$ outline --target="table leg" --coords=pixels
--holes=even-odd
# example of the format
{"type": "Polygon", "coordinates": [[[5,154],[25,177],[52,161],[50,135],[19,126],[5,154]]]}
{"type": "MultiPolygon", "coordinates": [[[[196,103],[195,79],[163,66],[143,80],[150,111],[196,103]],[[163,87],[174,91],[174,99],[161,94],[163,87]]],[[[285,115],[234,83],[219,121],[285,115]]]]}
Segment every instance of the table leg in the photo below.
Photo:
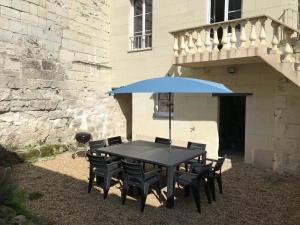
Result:
{"type": "Polygon", "coordinates": [[[167,206],[165,207],[169,208],[173,208],[174,206],[174,167],[170,166],[172,167],[167,167],[167,206]]]}

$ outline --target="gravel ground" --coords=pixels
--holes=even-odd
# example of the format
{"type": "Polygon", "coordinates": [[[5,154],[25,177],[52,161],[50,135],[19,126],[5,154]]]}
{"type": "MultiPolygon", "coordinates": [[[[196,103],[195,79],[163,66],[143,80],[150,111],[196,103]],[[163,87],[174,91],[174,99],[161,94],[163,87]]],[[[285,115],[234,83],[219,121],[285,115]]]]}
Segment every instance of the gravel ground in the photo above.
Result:
{"type": "Polygon", "coordinates": [[[237,224],[250,225],[269,224],[275,225],[286,224],[295,225],[300,224],[300,177],[289,175],[279,175],[269,170],[253,167],[243,163],[239,158],[232,158],[226,161],[223,176],[224,194],[217,193],[217,201],[208,205],[205,194],[201,195],[202,214],[198,214],[192,196],[184,197],[183,189],[176,189],[175,209],[168,209],[156,199],[155,191],[151,192],[148,196],[144,213],[140,212],[139,198],[134,196],[128,198],[125,205],[121,205],[120,194],[120,184],[116,182],[111,188],[107,200],[103,199],[101,187],[93,187],[91,194],[87,193],[88,164],[84,158],[72,159],[70,153],[65,153],[51,160],[37,162],[32,164],[26,163],[17,165],[14,170],[18,182],[30,192],[36,191],[45,194],[40,200],[28,201],[28,207],[36,214],[45,217],[56,224],[62,225],[131,224],[178,224],[232,225],[237,224]]]}

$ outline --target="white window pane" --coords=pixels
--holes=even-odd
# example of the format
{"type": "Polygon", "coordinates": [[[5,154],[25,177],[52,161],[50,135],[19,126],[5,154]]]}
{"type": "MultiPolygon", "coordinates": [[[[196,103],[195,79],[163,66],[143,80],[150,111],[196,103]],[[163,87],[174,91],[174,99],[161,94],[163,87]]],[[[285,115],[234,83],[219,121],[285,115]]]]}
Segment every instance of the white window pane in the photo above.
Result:
{"type": "Polygon", "coordinates": [[[146,14],[146,28],[145,29],[149,31],[150,30],[152,30],[152,13],[150,14],[146,14]]]}
{"type": "Polygon", "coordinates": [[[142,4],[143,6],[143,1],[141,0],[135,0],[134,3],[134,13],[135,17],[137,15],[141,15],[142,13],[142,8],[143,10],[142,4]]]}
{"type": "Polygon", "coordinates": [[[152,0],[145,0],[146,9],[146,13],[151,12],[152,12],[152,0]]]}
{"type": "Polygon", "coordinates": [[[241,1],[243,0],[229,0],[229,6],[228,11],[242,10],[241,9],[241,1]]]}
{"type": "Polygon", "coordinates": [[[228,15],[228,20],[238,19],[241,18],[241,11],[239,10],[237,11],[229,12],[228,15]]]}
{"type": "MultiPolygon", "coordinates": [[[[158,112],[169,112],[169,94],[167,93],[162,93],[158,94],[158,112]]],[[[174,97],[172,93],[171,95],[171,104],[172,104],[171,108],[171,112],[173,112],[174,106],[173,108],[174,97]]]]}
{"type": "Polygon", "coordinates": [[[134,33],[141,32],[142,32],[143,27],[142,26],[142,16],[138,16],[134,17],[134,33]]]}

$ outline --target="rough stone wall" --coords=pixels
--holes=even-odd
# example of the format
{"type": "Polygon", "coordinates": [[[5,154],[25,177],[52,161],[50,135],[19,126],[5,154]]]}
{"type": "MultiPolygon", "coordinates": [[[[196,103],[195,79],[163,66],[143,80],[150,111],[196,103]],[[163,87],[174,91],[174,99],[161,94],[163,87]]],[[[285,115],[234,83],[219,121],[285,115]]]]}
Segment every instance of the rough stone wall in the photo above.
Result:
{"type": "Polygon", "coordinates": [[[125,136],[125,119],[115,99],[104,94],[110,89],[110,82],[111,70],[108,63],[109,55],[109,14],[110,0],[0,0],[0,144],[19,146],[36,143],[42,143],[73,142],[74,132],[79,131],[87,131],[92,132],[94,139],[117,134],[125,136]]]}
{"type": "Polygon", "coordinates": [[[274,114],[275,121],[274,142],[274,153],[273,162],[274,160],[273,168],[277,171],[300,171],[300,119],[299,115],[300,109],[300,94],[299,87],[294,84],[283,77],[280,82],[275,91],[275,98],[274,103],[275,107],[274,114]]]}

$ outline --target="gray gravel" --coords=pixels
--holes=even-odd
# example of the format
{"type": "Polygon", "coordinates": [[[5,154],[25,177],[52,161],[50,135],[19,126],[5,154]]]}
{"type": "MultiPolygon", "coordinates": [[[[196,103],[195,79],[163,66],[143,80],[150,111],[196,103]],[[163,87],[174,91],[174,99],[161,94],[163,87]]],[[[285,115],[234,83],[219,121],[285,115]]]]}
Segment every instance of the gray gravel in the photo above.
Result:
{"type": "Polygon", "coordinates": [[[27,205],[35,214],[43,216],[59,225],[138,224],[179,224],[232,225],[236,224],[251,225],[273,225],[288,224],[293,225],[300,224],[300,181],[299,176],[283,174],[279,175],[269,170],[253,167],[244,163],[238,158],[232,158],[226,161],[223,179],[224,185],[224,195],[217,193],[217,201],[210,205],[208,204],[204,194],[201,194],[202,214],[198,214],[192,197],[184,198],[182,189],[176,189],[175,208],[171,210],[160,204],[153,192],[148,196],[144,213],[139,212],[139,199],[135,196],[129,197],[125,205],[121,205],[120,194],[120,184],[116,182],[110,190],[108,199],[103,199],[101,188],[95,187],[89,195],[87,191],[88,164],[84,158],[72,159],[70,153],[65,153],[51,160],[38,162],[31,164],[24,163],[16,166],[14,172],[21,186],[30,192],[38,191],[45,194],[40,200],[28,201],[27,205]]]}

